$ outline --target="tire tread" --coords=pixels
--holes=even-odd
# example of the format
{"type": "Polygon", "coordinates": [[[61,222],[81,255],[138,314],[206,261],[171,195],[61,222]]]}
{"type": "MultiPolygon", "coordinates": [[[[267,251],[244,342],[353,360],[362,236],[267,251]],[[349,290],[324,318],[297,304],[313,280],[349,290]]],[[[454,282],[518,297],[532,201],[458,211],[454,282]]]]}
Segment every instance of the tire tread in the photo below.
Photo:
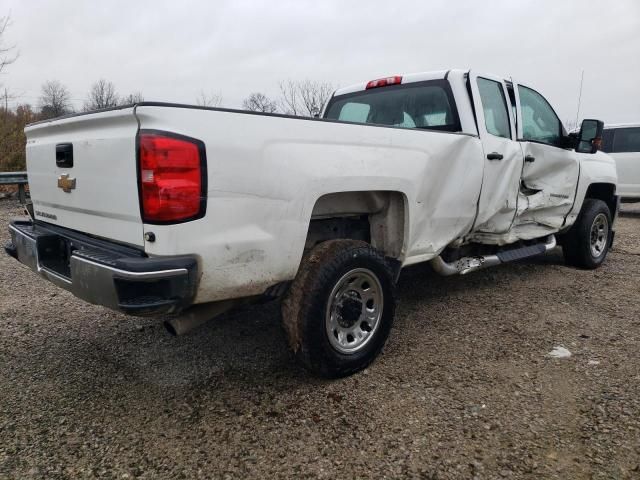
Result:
{"type": "Polygon", "coordinates": [[[567,264],[580,268],[587,269],[594,269],[599,267],[604,261],[607,255],[611,236],[611,213],[606,203],[602,200],[591,198],[586,198],[579,215],[575,223],[565,235],[562,244],[563,255],[567,264]],[[594,219],[600,213],[605,213],[607,217],[609,228],[607,244],[607,250],[600,258],[596,259],[591,255],[590,248],[590,232],[592,223],[594,219]]]}
{"type": "Polygon", "coordinates": [[[319,354],[322,350],[311,342],[309,331],[314,310],[318,307],[319,297],[326,286],[332,282],[338,271],[351,259],[356,257],[365,258],[379,265],[392,288],[391,298],[385,297],[385,305],[390,302],[392,318],[395,307],[392,270],[382,254],[366,242],[357,240],[331,240],[319,244],[304,256],[299,270],[282,304],[282,312],[283,324],[289,344],[297,358],[310,372],[321,376],[331,378],[347,376],[365,368],[378,354],[384,345],[390,324],[385,332],[380,332],[386,337],[361,362],[340,362],[335,360],[341,356],[337,352],[331,356],[319,354]]]}

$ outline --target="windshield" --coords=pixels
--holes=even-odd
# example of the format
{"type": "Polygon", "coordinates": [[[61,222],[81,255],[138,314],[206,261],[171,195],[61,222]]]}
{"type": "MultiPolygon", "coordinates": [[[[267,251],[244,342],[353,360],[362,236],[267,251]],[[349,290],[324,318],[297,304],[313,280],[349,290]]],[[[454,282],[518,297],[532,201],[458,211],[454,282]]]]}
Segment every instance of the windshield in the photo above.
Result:
{"type": "Polygon", "coordinates": [[[383,125],[408,128],[430,129],[457,132],[461,130],[458,115],[448,82],[443,79],[402,85],[387,86],[339,96],[332,99],[326,110],[325,118],[350,122],[383,125]]]}

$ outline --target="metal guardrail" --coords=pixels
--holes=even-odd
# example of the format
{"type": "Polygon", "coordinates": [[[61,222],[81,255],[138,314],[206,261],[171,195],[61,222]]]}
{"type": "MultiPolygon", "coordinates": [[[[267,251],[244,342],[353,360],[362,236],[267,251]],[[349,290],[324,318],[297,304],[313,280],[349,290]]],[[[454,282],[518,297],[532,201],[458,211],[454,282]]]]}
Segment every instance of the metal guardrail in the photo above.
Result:
{"type": "Polygon", "coordinates": [[[26,200],[26,196],[25,187],[28,183],[27,172],[0,172],[0,185],[18,185],[19,198],[21,203],[25,204],[26,200]]]}

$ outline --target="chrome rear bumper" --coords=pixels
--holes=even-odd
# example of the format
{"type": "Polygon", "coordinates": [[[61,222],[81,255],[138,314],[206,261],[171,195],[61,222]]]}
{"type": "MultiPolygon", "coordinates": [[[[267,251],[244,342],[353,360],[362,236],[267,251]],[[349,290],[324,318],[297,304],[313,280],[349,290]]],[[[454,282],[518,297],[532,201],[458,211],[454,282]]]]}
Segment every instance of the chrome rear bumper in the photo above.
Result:
{"type": "Polygon", "coordinates": [[[198,263],[195,256],[148,257],[140,250],[93,238],[74,231],[38,222],[24,221],[14,221],[9,225],[12,242],[5,247],[5,251],[32,270],[56,285],[69,291],[79,298],[91,303],[101,305],[130,314],[141,315],[178,312],[191,305],[196,294],[198,281],[198,263]]]}

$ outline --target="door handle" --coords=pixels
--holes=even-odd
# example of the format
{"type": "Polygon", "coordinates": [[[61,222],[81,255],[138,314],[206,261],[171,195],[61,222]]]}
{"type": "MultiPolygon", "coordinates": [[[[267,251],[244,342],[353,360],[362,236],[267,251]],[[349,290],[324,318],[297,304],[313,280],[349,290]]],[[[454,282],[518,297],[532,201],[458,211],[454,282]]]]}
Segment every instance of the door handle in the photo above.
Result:
{"type": "Polygon", "coordinates": [[[487,155],[487,159],[490,160],[501,160],[503,159],[503,155],[496,152],[492,152],[487,155]]]}
{"type": "Polygon", "coordinates": [[[524,157],[524,161],[530,163],[534,162],[536,158],[531,155],[527,155],[524,157]]]}

